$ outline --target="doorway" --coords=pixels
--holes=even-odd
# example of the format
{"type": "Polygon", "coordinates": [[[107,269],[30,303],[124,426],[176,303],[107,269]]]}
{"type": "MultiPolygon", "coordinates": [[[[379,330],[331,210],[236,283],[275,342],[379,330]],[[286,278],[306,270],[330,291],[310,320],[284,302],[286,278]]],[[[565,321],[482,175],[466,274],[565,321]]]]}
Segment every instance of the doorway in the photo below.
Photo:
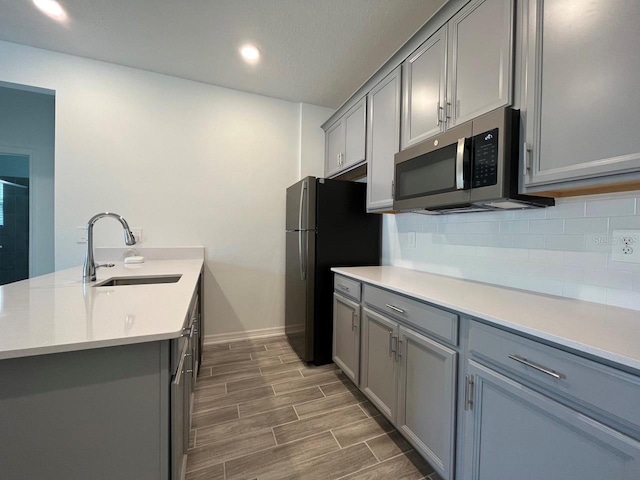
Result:
{"type": "Polygon", "coordinates": [[[30,157],[25,155],[10,155],[0,153],[0,285],[22,280],[29,278],[29,228],[30,224],[29,205],[29,171],[30,157]]]}

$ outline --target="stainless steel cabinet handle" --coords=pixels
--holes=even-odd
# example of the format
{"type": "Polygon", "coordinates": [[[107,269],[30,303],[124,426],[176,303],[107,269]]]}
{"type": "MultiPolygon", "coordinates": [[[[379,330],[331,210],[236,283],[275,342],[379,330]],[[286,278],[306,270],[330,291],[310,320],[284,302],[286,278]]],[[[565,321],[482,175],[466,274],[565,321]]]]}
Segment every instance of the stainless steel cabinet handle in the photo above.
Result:
{"type": "Polygon", "coordinates": [[[349,291],[350,291],[349,287],[347,287],[343,285],[338,285],[339,288],[343,290],[348,292],[349,291]]]}
{"type": "Polygon", "coordinates": [[[450,112],[451,108],[451,104],[448,100],[446,103],[446,117],[447,119],[451,119],[451,114],[450,112]]]}
{"type": "Polygon", "coordinates": [[[397,339],[397,347],[396,354],[398,359],[400,359],[402,356],[402,346],[403,342],[398,336],[394,337],[397,339]]]}
{"type": "Polygon", "coordinates": [[[391,331],[389,331],[389,356],[391,357],[394,351],[392,347],[393,332],[391,331]]]}
{"type": "Polygon", "coordinates": [[[540,372],[550,376],[558,380],[562,379],[562,375],[557,373],[554,371],[546,368],[540,365],[530,361],[525,358],[515,355],[508,355],[509,358],[524,365],[534,369],[540,372]]]}
{"type": "Polygon", "coordinates": [[[437,123],[436,125],[438,126],[443,122],[441,117],[441,113],[443,109],[441,106],[441,104],[439,100],[437,103],[437,123]]]}
{"type": "Polygon", "coordinates": [[[391,348],[392,353],[396,355],[397,356],[399,352],[398,353],[399,345],[399,341],[398,336],[394,335],[393,335],[391,339],[392,341],[392,350],[391,348]]]}
{"type": "Polygon", "coordinates": [[[393,305],[387,304],[385,304],[385,306],[399,313],[405,314],[405,311],[393,305]]]}
{"type": "Polygon", "coordinates": [[[358,314],[355,312],[353,312],[352,317],[352,330],[355,330],[357,327],[357,322],[358,314]]]}
{"type": "Polygon", "coordinates": [[[456,164],[456,189],[460,190],[464,188],[464,160],[465,142],[466,138],[460,138],[457,143],[456,164]]]}
{"type": "Polygon", "coordinates": [[[465,411],[472,409],[473,404],[474,390],[474,376],[467,374],[465,377],[465,400],[464,407],[465,411]]]}
{"type": "Polygon", "coordinates": [[[530,161],[531,149],[528,144],[527,142],[524,143],[523,156],[523,175],[525,178],[528,174],[530,170],[530,161]]]}

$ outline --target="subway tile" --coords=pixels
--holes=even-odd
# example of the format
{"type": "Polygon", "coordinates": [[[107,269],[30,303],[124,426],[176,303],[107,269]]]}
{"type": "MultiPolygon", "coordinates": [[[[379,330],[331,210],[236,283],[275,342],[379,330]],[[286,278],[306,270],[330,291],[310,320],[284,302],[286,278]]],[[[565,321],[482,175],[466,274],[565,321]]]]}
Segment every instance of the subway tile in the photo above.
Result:
{"type": "Polygon", "coordinates": [[[514,210],[514,220],[527,220],[542,219],[546,218],[546,208],[533,208],[535,209],[530,209],[514,210]]]}
{"type": "Polygon", "coordinates": [[[607,294],[606,303],[609,305],[638,310],[640,310],[640,293],[624,290],[613,289],[607,288],[607,294]]]}
{"type": "Polygon", "coordinates": [[[526,234],[524,235],[518,235],[514,237],[513,247],[523,249],[540,249],[544,248],[544,235],[534,234],[526,234]]]}
{"type": "Polygon", "coordinates": [[[640,230],[640,216],[633,215],[635,216],[623,216],[613,217],[609,218],[609,231],[618,230],[640,230]]]}
{"type": "Polygon", "coordinates": [[[568,251],[564,253],[563,264],[571,266],[587,267],[602,268],[606,268],[607,260],[606,254],[594,252],[580,252],[568,251]]]}
{"type": "Polygon", "coordinates": [[[499,222],[499,229],[500,233],[515,234],[524,234],[529,232],[529,221],[512,221],[508,222],[499,222]]]}
{"type": "Polygon", "coordinates": [[[556,206],[550,207],[545,208],[546,219],[571,218],[577,218],[585,216],[585,202],[573,202],[569,203],[557,203],[556,206]]]}
{"type": "Polygon", "coordinates": [[[569,234],[586,234],[590,233],[594,234],[601,233],[606,234],[608,230],[608,218],[579,218],[577,219],[566,219],[564,233],[569,234]]]}
{"type": "Polygon", "coordinates": [[[558,219],[553,219],[551,220],[533,220],[529,222],[529,232],[535,234],[562,234],[564,230],[564,220],[558,219]]]}
{"type": "Polygon", "coordinates": [[[554,250],[577,251],[584,251],[585,247],[585,235],[545,235],[545,249],[554,250]]]}
{"type": "Polygon", "coordinates": [[[485,234],[490,233],[498,233],[500,224],[499,222],[478,222],[472,224],[474,228],[474,233],[481,233],[485,234]]]}
{"type": "Polygon", "coordinates": [[[572,283],[563,283],[562,296],[570,298],[593,302],[605,303],[607,290],[605,287],[572,283]]]}
{"type": "Polygon", "coordinates": [[[636,211],[636,198],[615,198],[596,201],[588,201],[586,204],[586,217],[599,217],[620,216],[635,215],[636,211]]]}

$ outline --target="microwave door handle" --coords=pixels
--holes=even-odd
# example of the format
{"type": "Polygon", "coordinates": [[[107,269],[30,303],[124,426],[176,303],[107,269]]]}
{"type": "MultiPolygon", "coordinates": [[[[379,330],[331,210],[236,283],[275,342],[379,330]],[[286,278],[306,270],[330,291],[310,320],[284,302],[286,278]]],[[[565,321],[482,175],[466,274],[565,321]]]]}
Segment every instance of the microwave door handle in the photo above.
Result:
{"type": "Polygon", "coordinates": [[[465,185],[464,178],[464,160],[465,144],[466,138],[460,138],[457,143],[456,166],[456,189],[460,190],[464,189],[465,185]]]}

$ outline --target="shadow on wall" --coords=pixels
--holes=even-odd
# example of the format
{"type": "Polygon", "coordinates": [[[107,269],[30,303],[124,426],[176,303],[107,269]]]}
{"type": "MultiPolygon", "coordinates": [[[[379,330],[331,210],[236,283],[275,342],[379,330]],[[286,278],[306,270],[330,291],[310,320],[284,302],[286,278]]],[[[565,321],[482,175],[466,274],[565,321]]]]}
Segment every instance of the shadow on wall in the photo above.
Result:
{"type": "Polygon", "coordinates": [[[209,260],[205,264],[204,272],[205,298],[205,337],[222,334],[239,333],[260,330],[267,334],[269,329],[284,328],[284,291],[285,281],[284,272],[277,272],[254,269],[239,265],[221,263],[209,260]]]}

